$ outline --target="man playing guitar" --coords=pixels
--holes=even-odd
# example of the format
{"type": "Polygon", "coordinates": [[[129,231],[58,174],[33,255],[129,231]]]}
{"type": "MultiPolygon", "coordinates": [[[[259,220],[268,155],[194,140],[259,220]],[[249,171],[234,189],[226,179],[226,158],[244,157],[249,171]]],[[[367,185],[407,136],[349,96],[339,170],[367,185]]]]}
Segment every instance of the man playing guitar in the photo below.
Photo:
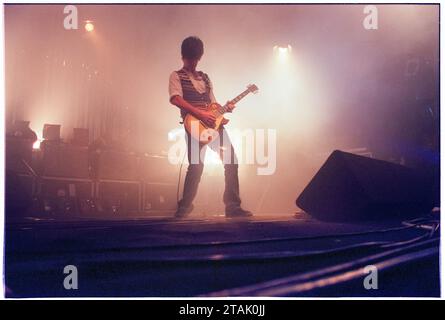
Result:
{"type": "MultiPolygon", "coordinates": [[[[211,128],[215,126],[216,116],[207,109],[208,105],[216,102],[213,92],[213,87],[208,75],[195,69],[204,52],[203,42],[198,37],[189,37],[182,41],[181,49],[183,68],[170,74],[169,87],[170,102],[180,108],[183,120],[189,114],[200,120],[203,124],[211,128]]],[[[192,162],[192,136],[187,130],[186,138],[188,151],[187,155],[189,163],[185,179],[182,199],[179,202],[175,216],[179,218],[187,216],[193,209],[193,204],[204,167],[203,156],[207,146],[218,153],[224,164],[225,174],[225,189],[223,197],[226,217],[250,217],[252,213],[241,208],[241,200],[239,194],[238,163],[232,144],[224,126],[219,126],[218,131],[220,139],[215,140],[207,144],[199,142],[199,155],[194,155],[193,159],[199,159],[197,164],[192,162]],[[230,151],[230,157],[224,157],[224,153],[230,151]]],[[[227,103],[229,113],[235,107],[232,103],[227,103]]]]}

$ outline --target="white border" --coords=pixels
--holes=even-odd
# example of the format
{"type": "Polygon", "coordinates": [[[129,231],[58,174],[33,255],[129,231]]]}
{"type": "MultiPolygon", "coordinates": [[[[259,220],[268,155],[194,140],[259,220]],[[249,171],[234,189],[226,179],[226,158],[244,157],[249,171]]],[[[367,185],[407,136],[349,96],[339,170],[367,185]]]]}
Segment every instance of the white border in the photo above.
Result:
{"type": "MultiPolygon", "coordinates": [[[[4,31],[4,4],[15,4],[20,3],[33,4],[38,2],[18,0],[19,1],[2,1],[0,21],[2,30],[0,38],[1,46],[1,86],[0,91],[2,99],[1,104],[2,108],[0,114],[0,147],[3,151],[0,163],[0,167],[2,171],[0,184],[0,192],[2,200],[0,207],[0,255],[2,258],[0,265],[0,273],[2,281],[2,285],[0,291],[0,299],[4,299],[4,201],[4,149],[5,99],[5,88],[4,31]]],[[[277,298],[255,297],[230,297],[229,300],[246,300],[250,299],[259,300],[352,300],[431,300],[428,298],[315,298],[277,298]]],[[[323,4],[375,4],[399,4],[403,3],[408,4],[440,4],[440,1],[426,1],[423,3],[420,1],[385,1],[379,0],[375,1],[340,1],[322,1],[323,4]]],[[[225,300],[228,298],[75,298],[75,300],[180,300],[225,300]]],[[[440,268],[441,280],[441,299],[445,298],[445,268],[442,257],[444,245],[445,243],[443,239],[444,232],[441,227],[440,268]]],[[[103,1],[99,0],[91,1],[77,1],[71,2],[50,0],[40,2],[50,4],[86,4],[90,3],[99,4],[117,4],[115,3],[130,4],[123,1],[103,1]]],[[[166,2],[170,4],[187,3],[193,4],[206,3],[210,4],[223,3],[230,3],[235,4],[238,2],[232,1],[184,1],[170,0],[166,2]]],[[[141,4],[165,4],[165,1],[133,1],[130,3],[141,4]]],[[[254,4],[268,3],[275,4],[272,0],[266,1],[255,1],[245,0],[237,3],[254,4]]],[[[281,1],[278,3],[311,4],[318,4],[320,3],[305,1],[281,1]]],[[[47,298],[39,299],[35,298],[22,300],[70,300],[74,298],[47,298]]],[[[444,180],[443,174],[441,174],[441,199],[443,199],[445,193],[442,187],[444,180]]],[[[442,45],[443,35],[443,22],[440,26],[440,42],[442,45]]],[[[441,142],[441,150],[444,150],[445,144],[441,130],[440,134],[441,142]]],[[[443,6],[440,6],[440,18],[445,17],[443,6]]],[[[443,82],[440,80],[440,89],[441,95],[440,102],[442,106],[442,94],[443,82]]],[[[443,71],[443,62],[440,65],[440,76],[443,71]]],[[[443,60],[443,52],[441,48],[440,55],[441,62],[443,60]]],[[[441,168],[445,162],[441,156],[441,168]]],[[[441,128],[443,121],[443,113],[441,113],[441,128]]],[[[441,224],[443,221],[443,217],[441,217],[441,224]]]]}
{"type": "Polygon", "coordinates": [[[1,153],[0,166],[1,171],[0,178],[0,197],[2,200],[0,204],[0,255],[1,259],[0,268],[1,285],[0,292],[0,299],[5,297],[4,289],[5,285],[4,272],[4,263],[5,259],[4,252],[4,205],[5,191],[4,187],[5,171],[4,157],[5,153],[5,133],[4,129],[5,119],[5,66],[4,54],[5,52],[4,31],[4,8],[2,5],[0,15],[0,22],[2,30],[0,35],[1,49],[1,55],[0,53],[1,61],[1,82],[0,95],[1,99],[0,122],[0,137],[1,135],[0,144],[1,153]]]}

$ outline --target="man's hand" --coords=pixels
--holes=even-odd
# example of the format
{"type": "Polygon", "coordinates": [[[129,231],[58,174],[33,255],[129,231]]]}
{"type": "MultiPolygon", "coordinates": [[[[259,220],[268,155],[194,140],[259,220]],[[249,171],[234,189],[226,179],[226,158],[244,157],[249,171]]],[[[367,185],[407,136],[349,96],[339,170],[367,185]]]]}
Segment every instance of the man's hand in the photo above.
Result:
{"type": "Polygon", "coordinates": [[[232,112],[235,107],[235,105],[229,101],[227,103],[227,112],[232,112]]]}
{"type": "Polygon", "coordinates": [[[201,110],[197,115],[197,118],[203,122],[206,125],[211,128],[214,128],[216,119],[215,115],[210,111],[205,110],[201,110]]]}

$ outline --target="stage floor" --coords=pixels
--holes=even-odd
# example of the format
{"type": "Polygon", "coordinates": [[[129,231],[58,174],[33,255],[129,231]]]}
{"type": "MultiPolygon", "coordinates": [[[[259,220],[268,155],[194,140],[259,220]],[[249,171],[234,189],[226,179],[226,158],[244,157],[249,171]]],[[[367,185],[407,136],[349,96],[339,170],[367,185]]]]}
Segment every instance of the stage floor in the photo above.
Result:
{"type": "Polygon", "coordinates": [[[6,245],[5,271],[9,297],[179,297],[202,296],[298,296],[323,297],[370,296],[374,297],[403,296],[429,297],[439,296],[439,214],[435,213],[410,222],[397,220],[354,223],[341,223],[321,222],[303,214],[289,215],[257,216],[248,220],[227,219],[222,216],[202,218],[192,216],[184,220],[165,218],[143,218],[123,220],[99,220],[58,221],[46,219],[35,219],[7,224],[5,232],[6,245]],[[66,290],[62,284],[66,275],[63,271],[66,265],[75,265],[78,271],[78,290],[66,290]],[[375,265],[378,270],[378,289],[365,289],[363,283],[365,277],[364,268],[368,265],[375,265]]]}

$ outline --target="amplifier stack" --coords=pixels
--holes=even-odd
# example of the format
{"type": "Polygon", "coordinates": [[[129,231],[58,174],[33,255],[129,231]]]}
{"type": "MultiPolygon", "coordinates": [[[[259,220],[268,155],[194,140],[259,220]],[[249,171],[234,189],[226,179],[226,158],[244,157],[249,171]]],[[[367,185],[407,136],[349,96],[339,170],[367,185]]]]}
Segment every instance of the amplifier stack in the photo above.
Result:
{"type": "MultiPolygon", "coordinates": [[[[92,152],[85,146],[57,143],[50,143],[42,145],[39,160],[30,161],[29,155],[21,150],[21,146],[16,146],[12,143],[8,145],[6,156],[6,168],[9,178],[6,187],[18,199],[20,194],[27,195],[27,200],[39,199],[40,205],[40,210],[58,217],[77,217],[81,216],[110,217],[122,218],[128,216],[158,215],[171,214],[176,208],[176,189],[179,170],[179,166],[170,164],[167,157],[155,155],[140,155],[133,153],[114,151],[98,151],[92,152]],[[27,161],[31,162],[29,169],[20,161],[26,156],[27,161]]],[[[20,215],[10,200],[11,215],[20,215]]]]}

